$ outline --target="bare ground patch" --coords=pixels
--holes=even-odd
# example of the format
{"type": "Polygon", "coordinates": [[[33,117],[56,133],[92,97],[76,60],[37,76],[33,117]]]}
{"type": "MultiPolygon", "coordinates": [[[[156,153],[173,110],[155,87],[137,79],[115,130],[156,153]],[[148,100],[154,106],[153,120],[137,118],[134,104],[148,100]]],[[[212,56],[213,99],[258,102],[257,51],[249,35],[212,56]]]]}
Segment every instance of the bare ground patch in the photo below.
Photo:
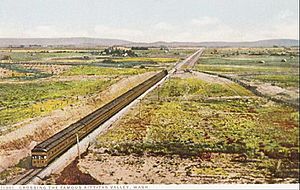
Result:
{"type": "MultiPolygon", "coordinates": [[[[297,183],[297,178],[287,177],[286,178],[274,177],[267,168],[262,167],[262,161],[254,160],[242,161],[244,160],[234,159],[240,155],[233,154],[205,153],[196,157],[183,158],[176,155],[163,156],[153,155],[133,156],[135,155],[118,156],[114,156],[97,151],[95,152],[91,152],[81,160],[79,161],[78,166],[79,170],[85,174],[89,174],[92,178],[97,180],[101,184],[185,184],[201,184],[224,183],[297,183]]],[[[56,179],[61,178],[61,175],[66,175],[66,173],[56,176],[56,179]]],[[[70,174],[73,170],[69,170],[70,174]]]]}
{"type": "Polygon", "coordinates": [[[0,68],[0,80],[2,78],[14,76],[13,75],[17,73],[13,71],[8,69],[0,68]]]}

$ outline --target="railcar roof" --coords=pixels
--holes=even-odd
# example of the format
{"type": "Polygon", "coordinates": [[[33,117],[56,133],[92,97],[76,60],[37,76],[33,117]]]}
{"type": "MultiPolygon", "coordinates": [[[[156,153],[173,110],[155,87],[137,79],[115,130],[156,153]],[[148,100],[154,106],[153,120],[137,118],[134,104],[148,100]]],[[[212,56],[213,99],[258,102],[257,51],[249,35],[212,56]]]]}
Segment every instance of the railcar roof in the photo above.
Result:
{"type": "Polygon", "coordinates": [[[62,141],[67,137],[68,137],[75,133],[74,132],[79,130],[80,129],[86,124],[87,124],[97,118],[96,117],[97,115],[101,115],[105,113],[106,111],[110,110],[110,108],[114,106],[114,101],[111,101],[111,102],[107,104],[93,112],[81,119],[75,123],[72,124],[66,128],[52,136],[46,140],[37,145],[36,148],[41,148],[49,150],[50,149],[58,144],[62,141]]]}
{"type": "Polygon", "coordinates": [[[75,129],[81,126],[82,124],[78,122],[72,124],[71,125],[59,132],[52,136],[46,140],[42,142],[35,147],[39,148],[48,148],[49,145],[60,139],[65,135],[71,132],[75,129]]]}
{"type": "Polygon", "coordinates": [[[35,148],[31,151],[34,152],[47,152],[47,150],[43,148],[37,147],[33,147],[35,148]]]}

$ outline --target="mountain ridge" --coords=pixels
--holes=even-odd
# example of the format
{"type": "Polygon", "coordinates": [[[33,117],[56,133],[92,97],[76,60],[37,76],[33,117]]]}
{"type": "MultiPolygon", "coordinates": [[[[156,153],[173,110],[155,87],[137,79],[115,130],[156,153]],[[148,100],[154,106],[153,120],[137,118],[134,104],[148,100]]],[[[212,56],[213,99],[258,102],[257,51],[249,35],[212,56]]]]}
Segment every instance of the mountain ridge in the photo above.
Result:
{"type": "Polygon", "coordinates": [[[95,38],[87,37],[75,37],[65,38],[60,38],[0,38],[0,47],[19,46],[23,45],[26,46],[33,45],[50,46],[67,46],[84,47],[107,46],[111,46],[115,45],[120,46],[126,46],[130,47],[135,46],[158,47],[162,46],[175,47],[271,47],[275,45],[278,46],[299,46],[299,40],[293,39],[272,39],[252,41],[233,42],[227,41],[216,41],[194,42],[179,42],[175,41],[171,42],[162,41],[152,42],[134,42],[126,40],[118,39],[95,38]]]}

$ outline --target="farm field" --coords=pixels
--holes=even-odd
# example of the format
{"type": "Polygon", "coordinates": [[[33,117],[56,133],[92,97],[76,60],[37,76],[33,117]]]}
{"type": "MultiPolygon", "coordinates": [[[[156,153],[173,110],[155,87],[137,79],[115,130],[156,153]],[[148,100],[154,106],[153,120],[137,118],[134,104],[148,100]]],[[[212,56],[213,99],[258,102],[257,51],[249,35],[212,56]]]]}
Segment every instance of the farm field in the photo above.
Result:
{"type": "Polygon", "coordinates": [[[103,90],[110,85],[117,81],[115,78],[102,79],[82,81],[54,82],[31,83],[19,84],[15,83],[5,84],[0,84],[1,91],[0,92],[0,100],[1,104],[0,117],[1,119],[0,124],[1,130],[1,134],[10,132],[13,128],[8,126],[21,121],[25,119],[32,118],[37,116],[44,115],[56,109],[59,109],[71,104],[78,102],[79,98],[93,94],[99,92],[103,90]]]}
{"type": "Polygon", "coordinates": [[[243,48],[222,48],[220,49],[207,49],[199,61],[196,70],[201,71],[224,75],[236,79],[240,80],[258,89],[259,92],[268,96],[283,100],[299,106],[299,48],[253,48],[249,49],[243,48]]]}
{"type": "MultiPolygon", "coordinates": [[[[90,70],[97,69],[96,67],[121,68],[144,69],[144,73],[146,69],[155,70],[172,67],[173,64],[183,59],[187,56],[195,51],[195,49],[171,49],[167,51],[154,48],[147,50],[135,50],[136,57],[128,57],[103,54],[104,48],[92,49],[36,49],[32,48],[24,49],[8,49],[2,48],[0,51],[0,82],[3,80],[31,80],[52,77],[64,73],[71,68],[75,71],[74,67],[78,66],[88,68],[83,66],[91,66],[90,70]]],[[[93,75],[93,73],[89,73],[88,74],[93,75]]]]}
{"type": "Polygon", "coordinates": [[[101,62],[106,59],[110,59],[114,61],[121,62],[149,62],[166,63],[175,62],[180,59],[182,59],[194,52],[197,49],[171,49],[167,51],[156,48],[151,48],[148,50],[134,50],[137,56],[138,57],[125,57],[119,56],[103,55],[102,53],[105,48],[91,49],[48,49],[50,48],[44,49],[11,49],[0,48],[0,55],[4,55],[9,57],[9,60],[1,60],[0,63],[12,62],[21,63],[41,63],[64,64],[73,64],[75,63],[80,64],[97,63],[101,62]]]}
{"type": "MultiPolygon", "coordinates": [[[[15,129],[12,125],[25,119],[32,118],[39,116],[45,115],[56,109],[63,109],[64,106],[80,103],[80,100],[87,97],[100,92],[104,90],[111,85],[124,78],[129,76],[141,74],[148,72],[155,72],[155,70],[127,68],[129,69],[106,68],[91,66],[74,66],[68,68],[68,70],[60,73],[51,77],[41,78],[34,76],[34,78],[28,78],[28,75],[22,75],[27,78],[20,76],[4,79],[0,83],[0,116],[1,120],[0,125],[2,135],[15,129]]],[[[39,72],[33,72],[39,76],[39,72]]]]}
{"type": "MultiPolygon", "coordinates": [[[[178,73],[159,88],[154,91],[130,112],[108,130],[98,137],[97,141],[89,150],[86,156],[77,165],[80,171],[91,176],[101,184],[152,183],[276,183],[298,183],[299,151],[299,115],[298,110],[288,106],[281,105],[255,95],[246,89],[229,80],[196,72],[191,73],[178,73]]],[[[53,176],[44,183],[55,184],[58,180],[68,180],[68,178],[53,176]]]]}

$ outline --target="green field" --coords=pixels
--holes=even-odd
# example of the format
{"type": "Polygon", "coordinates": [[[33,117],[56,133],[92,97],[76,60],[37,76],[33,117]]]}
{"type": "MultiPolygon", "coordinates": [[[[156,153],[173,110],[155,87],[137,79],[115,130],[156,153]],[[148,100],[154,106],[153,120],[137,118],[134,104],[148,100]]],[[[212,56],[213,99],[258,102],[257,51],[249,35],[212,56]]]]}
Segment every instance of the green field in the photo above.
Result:
{"type": "Polygon", "coordinates": [[[285,167],[292,167],[297,161],[299,154],[299,115],[298,111],[292,108],[270,103],[266,100],[257,97],[247,90],[239,86],[231,86],[207,83],[201,80],[192,78],[186,79],[173,78],[169,81],[160,89],[153,92],[149,97],[142,101],[142,104],[122,119],[118,127],[112,129],[98,137],[97,147],[108,148],[110,153],[121,155],[135,154],[178,155],[187,157],[200,155],[204,153],[214,152],[232,154],[243,154],[247,155],[248,159],[256,159],[261,160],[257,166],[266,169],[270,172],[274,172],[272,170],[280,159],[285,167]],[[197,95],[203,98],[193,100],[188,98],[197,95]],[[237,98],[229,98],[236,96],[236,93],[243,97],[237,98]],[[190,90],[184,90],[188,85],[190,90]],[[178,96],[187,98],[177,99],[178,96]],[[160,97],[160,101],[158,101],[158,93],[160,97]],[[218,99],[218,97],[223,97],[223,99],[218,99]]]}
{"type": "Polygon", "coordinates": [[[90,56],[91,54],[87,52],[88,53],[80,53],[73,51],[68,52],[64,53],[58,53],[54,52],[44,53],[45,50],[40,50],[42,51],[37,51],[19,52],[21,51],[15,52],[6,52],[5,54],[10,56],[12,60],[16,62],[21,61],[42,61],[49,58],[54,58],[78,56],[90,56]]]}
{"type": "Polygon", "coordinates": [[[250,81],[263,82],[261,83],[267,82],[283,87],[299,87],[299,52],[290,50],[288,51],[281,48],[275,48],[267,49],[263,48],[243,49],[233,49],[226,48],[222,49],[218,49],[217,53],[211,53],[214,51],[210,49],[205,50],[203,57],[199,60],[195,70],[202,71],[208,71],[216,73],[227,74],[234,75],[240,79],[244,79],[250,81]]]}
{"type": "Polygon", "coordinates": [[[169,51],[162,50],[159,48],[151,48],[148,50],[135,50],[139,57],[168,57],[177,57],[184,58],[189,55],[190,55],[196,51],[196,49],[169,49],[169,51]]]}
{"type": "Polygon", "coordinates": [[[9,77],[5,77],[5,79],[22,80],[32,80],[42,78],[46,78],[52,76],[52,74],[40,71],[41,70],[27,68],[21,65],[17,64],[1,64],[0,62],[0,68],[6,69],[16,72],[11,76],[9,77]]]}
{"type": "Polygon", "coordinates": [[[179,59],[177,58],[159,58],[153,57],[155,58],[147,57],[132,57],[130,58],[126,58],[112,59],[113,61],[118,62],[149,62],[166,63],[173,63],[179,61],[179,59]]]}
{"type": "Polygon", "coordinates": [[[59,109],[71,104],[78,102],[78,96],[84,96],[99,92],[103,90],[108,86],[117,81],[113,79],[110,80],[98,79],[96,80],[81,81],[61,82],[38,82],[20,84],[14,83],[4,84],[0,84],[0,128],[2,127],[9,126],[15,123],[23,120],[28,118],[32,118],[37,116],[44,115],[56,109],[59,109]]]}
{"type": "MultiPolygon", "coordinates": [[[[185,146],[185,142],[190,142],[195,147],[194,151],[203,151],[240,152],[244,152],[250,155],[255,155],[261,152],[268,154],[269,148],[272,154],[279,154],[283,156],[290,156],[295,149],[297,150],[298,139],[297,139],[299,115],[297,111],[290,108],[278,105],[272,105],[268,106],[265,100],[254,97],[253,98],[243,99],[224,100],[212,99],[194,101],[182,100],[166,101],[155,103],[156,102],[146,100],[143,106],[143,117],[142,121],[134,123],[138,118],[127,118],[125,124],[111,131],[105,135],[99,137],[99,142],[104,143],[116,142],[121,143],[140,143],[144,142],[161,143],[179,143],[178,146],[185,146]],[[264,144],[265,150],[260,148],[262,142],[264,144]],[[278,148],[272,150],[273,145],[278,148]],[[286,139],[291,139],[290,143],[286,139]]],[[[252,93],[241,87],[235,87],[234,92],[230,87],[217,84],[209,84],[203,81],[195,79],[190,79],[184,80],[175,78],[168,82],[160,91],[160,98],[166,98],[182,96],[184,95],[181,90],[185,88],[187,84],[193,83],[198,88],[190,88],[194,90],[185,91],[185,95],[197,95],[206,97],[223,97],[234,96],[236,91],[239,95],[246,96],[252,96],[252,93]]],[[[194,154],[191,150],[185,154],[194,154]]],[[[159,151],[164,151],[164,146],[159,151]]],[[[154,97],[157,92],[153,92],[154,97]]]]}
{"type": "Polygon", "coordinates": [[[252,79],[264,82],[274,83],[278,85],[278,86],[285,87],[291,87],[289,86],[295,87],[299,87],[299,75],[284,75],[280,74],[274,75],[270,74],[268,75],[259,75],[251,77],[252,79]]]}
{"type": "Polygon", "coordinates": [[[226,84],[214,84],[199,80],[192,78],[182,79],[178,78],[174,78],[167,83],[166,83],[162,89],[161,88],[160,95],[163,97],[177,97],[187,95],[196,95],[202,97],[224,96],[250,96],[253,94],[252,93],[240,86],[234,83],[226,84]]]}
{"type": "Polygon", "coordinates": [[[73,67],[68,71],[62,74],[62,75],[66,76],[81,75],[95,75],[108,76],[115,75],[113,76],[124,75],[132,75],[141,74],[146,72],[155,71],[155,69],[147,69],[129,68],[110,68],[106,67],[88,66],[75,66],[77,67],[73,67]]]}
{"type": "MultiPolygon", "coordinates": [[[[0,49],[0,53],[10,56],[13,62],[26,62],[31,61],[35,62],[39,61],[46,62],[77,62],[84,63],[97,62],[101,61],[106,58],[101,58],[100,53],[104,49],[64,49],[60,50],[42,49],[15,49],[11,51],[11,53],[9,49],[0,49]],[[85,56],[89,59],[84,59],[85,56]]],[[[139,57],[118,57],[114,58],[114,61],[134,62],[136,61],[141,62],[156,61],[154,62],[163,63],[176,62],[180,58],[182,58],[195,52],[195,49],[172,49],[166,52],[164,50],[160,50],[160,48],[151,48],[148,50],[134,50],[139,57]]],[[[103,57],[110,57],[109,55],[103,57]]]]}

